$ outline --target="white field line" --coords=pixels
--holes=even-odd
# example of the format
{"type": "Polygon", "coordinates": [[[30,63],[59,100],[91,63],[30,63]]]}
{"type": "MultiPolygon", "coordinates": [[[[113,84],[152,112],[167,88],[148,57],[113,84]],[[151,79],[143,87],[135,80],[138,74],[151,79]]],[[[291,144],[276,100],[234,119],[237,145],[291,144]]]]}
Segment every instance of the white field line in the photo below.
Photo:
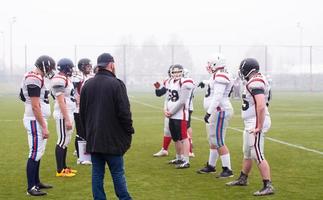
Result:
{"type": "MultiPolygon", "coordinates": [[[[266,136],[266,140],[267,139],[274,142],[285,145],[291,147],[292,147],[306,151],[318,154],[323,155],[323,152],[317,150],[304,147],[300,145],[293,144],[283,141],[269,137],[266,136]]],[[[139,101],[132,99],[134,98],[132,95],[131,101],[148,107],[160,110],[161,108],[150,104],[139,101]]],[[[238,132],[243,133],[243,130],[241,129],[236,128],[232,127],[227,127],[230,129],[238,132]]],[[[200,121],[204,122],[204,120],[193,116],[192,115],[192,119],[199,121],[200,121]]]]}

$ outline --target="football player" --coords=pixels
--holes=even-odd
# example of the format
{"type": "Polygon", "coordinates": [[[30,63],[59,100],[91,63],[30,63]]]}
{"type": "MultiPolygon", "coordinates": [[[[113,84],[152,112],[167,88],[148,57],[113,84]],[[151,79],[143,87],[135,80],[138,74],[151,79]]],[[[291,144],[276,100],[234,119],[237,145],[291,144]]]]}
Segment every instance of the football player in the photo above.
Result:
{"type": "Polygon", "coordinates": [[[219,174],[218,178],[223,178],[232,177],[233,173],[231,167],[230,155],[229,150],[225,143],[226,130],[228,126],[229,121],[233,114],[233,108],[231,104],[229,96],[233,85],[233,81],[231,76],[228,72],[226,66],[225,60],[221,54],[215,55],[208,61],[207,66],[207,70],[211,75],[209,81],[207,81],[208,85],[207,91],[204,100],[204,108],[206,112],[204,119],[208,136],[210,150],[209,153],[209,159],[205,167],[197,171],[197,173],[216,173],[216,163],[219,156],[222,162],[222,167],[223,171],[219,174]]]}
{"type": "Polygon", "coordinates": [[[57,67],[59,72],[52,78],[51,83],[51,89],[52,95],[55,100],[53,116],[56,121],[56,129],[58,137],[55,152],[57,168],[56,177],[71,177],[75,176],[77,171],[70,168],[66,165],[67,148],[69,143],[70,143],[73,131],[73,124],[74,120],[73,115],[74,111],[76,108],[76,101],[74,95],[75,94],[74,87],[70,79],[72,75],[74,64],[70,59],[64,58],[58,61],[57,67]]]}
{"type": "Polygon", "coordinates": [[[175,64],[171,69],[171,73],[172,79],[166,82],[167,93],[168,97],[165,102],[164,111],[165,117],[169,118],[169,127],[172,138],[175,143],[176,154],[176,158],[168,163],[172,164],[176,164],[176,168],[181,169],[188,168],[190,167],[189,158],[189,143],[187,131],[187,127],[189,115],[189,106],[191,91],[195,87],[192,79],[188,78],[183,78],[184,69],[181,65],[175,64]]]}
{"type": "Polygon", "coordinates": [[[41,191],[40,189],[44,189],[53,188],[51,186],[40,182],[39,173],[40,165],[40,161],[45,151],[47,140],[49,133],[47,124],[47,120],[51,113],[50,110],[50,106],[48,96],[49,92],[44,83],[44,77],[50,79],[53,77],[55,68],[55,62],[51,57],[44,55],[38,58],[35,63],[35,67],[32,71],[25,74],[21,84],[20,95],[20,99],[24,102],[25,108],[23,122],[28,134],[29,154],[27,164],[27,180],[28,184],[27,191],[27,195],[38,196],[46,195],[46,192],[41,191]]]}
{"type": "MultiPolygon", "coordinates": [[[[164,128],[163,145],[161,149],[161,150],[154,154],[152,155],[155,157],[169,156],[168,155],[168,148],[171,142],[171,135],[169,129],[169,120],[166,116],[164,119],[164,128]]],[[[166,94],[167,91],[166,84],[171,78],[171,67],[172,69],[173,65],[171,65],[168,70],[168,77],[163,81],[163,85],[162,86],[159,82],[155,82],[154,84],[155,88],[155,92],[156,96],[160,97],[166,94]]],[[[166,100],[168,98],[167,94],[166,96],[166,100]]]]}
{"type": "Polygon", "coordinates": [[[268,131],[271,125],[271,118],[268,110],[269,90],[269,85],[264,75],[259,72],[259,65],[256,59],[251,58],[247,58],[241,61],[239,72],[242,79],[246,81],[242,97],[243,102],[242,107],[242,117],[245,126],[243,136],[243,152],[244,156],[242,169],[239,177],[237,180],[227,183],[228,186],[245,186],[248,184],[247,180],[253,164],[253,160],[255,160],[261,175],[264,186],[253,194],[256,196],[270,195],[275,193],[271,181],[270,167],[264,156],[264,140],[266,132],[268,131]]]}
{"type": "MultiPolygon", "coordinates": [[[[79,110],[79,105],[80,99],[81,89],[84,83],[89,79],[93,77],[91,60],[87,58],[83,58],[79,60],[78,64],[78,68],[79,70],[82,74],[81,76],[77,81],[73,82],[74,88],[76,92],[75,93],[76,105],[77,105],[76,109],[74,113],[74,118],[76,130],[75,144],[75,148],[77,152],[77,164],[90,165],[92,164],[90,160],[84,160],[80,159],[80,154],[80,150],[79,143],[85,143],[85,136],[83,128],[81,125],[80,121],[79,110]]],[[[86,152],[81,152],[82,153],[84,154],[86,152]]]]}
{"type": "MultiPolygon", "coordinates": [[[[169,120],[166,116],[164,122],[164,130],[163,145],[161,149],[161,150],[154,154],[152,156],[156,157],[168,156],[168,148],[171,142],[171,135],[169,129],[169,120]]],[[[193,89],[190,96],[189,111],[188,130],[187,128],[189,140],[189,157],[194,157],[192,139],[192,135],[193,131],[191,127],[191,116],[193,111],[193,107],[194,89],[193,89]]],[[[170,78],[171,80],[171,76],[170,72],[173,65],[171,65],[168,70],[168,77],[163,81],[163,85],[162,85],[158,82],[154,82],[155,89],[155,93],[158,97],[162,96],[167,93],[166,83],[170,78]]],[[[189,78],[189,73],[187,69],[184,69],[183,77],[185,78],[189,78]]],[[[166,98],[168,98],[167,95],[166,98]]]]}

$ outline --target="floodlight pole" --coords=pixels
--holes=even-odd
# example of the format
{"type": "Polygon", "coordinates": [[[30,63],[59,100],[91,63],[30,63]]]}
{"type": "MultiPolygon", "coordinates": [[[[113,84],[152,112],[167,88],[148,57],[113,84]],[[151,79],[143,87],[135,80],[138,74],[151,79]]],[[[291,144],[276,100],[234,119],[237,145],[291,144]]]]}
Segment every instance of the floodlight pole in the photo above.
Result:
{"type": "Polygon", "coordinates": [[[2,55],[3,69],[5,66],[5,35],[4,31],[0,31],[0,33],[2,36],[3,42],[2,51],[2,55]]]}
{"type": "Polygon", "coordinates": [[[10,53],[9,51],[10,55],[10,74],[12,78],[13,72],[13,57],[12,53],[13,39],[13,33],[12,28],[13,30],[13,25],[16,21],[16,17],[12,17],[10,20],[10,24],[9,22],[10,26],[10,53]]]}

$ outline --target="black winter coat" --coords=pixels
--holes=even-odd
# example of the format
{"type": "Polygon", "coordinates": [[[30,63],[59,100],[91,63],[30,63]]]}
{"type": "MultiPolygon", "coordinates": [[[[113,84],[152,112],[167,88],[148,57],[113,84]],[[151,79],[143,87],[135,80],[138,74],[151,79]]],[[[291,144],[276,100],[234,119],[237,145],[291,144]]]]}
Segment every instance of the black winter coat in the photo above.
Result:
{"type": "Polygon", "coordinates": [[[127,94],[126,88],[123,82],[115,77],[115,75],[109,71],[101,69],[95,76],[94,78],[88,80],[83,86],[80,97],[80,114],[81,122],[84,128],[87,143],[86,150],[89,153],[101,153],[113,155],[122,155],[131,147],[132,134],[134,133],[134,129],[132,125],[132,120],[129,101],[127,94]]]}

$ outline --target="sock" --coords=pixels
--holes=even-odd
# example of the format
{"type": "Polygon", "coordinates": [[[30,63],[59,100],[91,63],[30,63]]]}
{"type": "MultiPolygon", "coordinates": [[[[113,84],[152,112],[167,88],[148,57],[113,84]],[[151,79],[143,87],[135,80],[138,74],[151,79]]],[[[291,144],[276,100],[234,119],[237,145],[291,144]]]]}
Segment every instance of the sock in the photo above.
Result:
{"type": "Polygon", "coordinates": [[[78,143],[79,139],[77,135],[75,138],[75,149],[77,153],[77,158],[79,158],[79,152],[78,143]]]}
{"type": "Polygon", "coordinates": [[[67,146],[64,150],[63,164],[63,167],[66,168],[67,168],[66,162],[67,152],[67,146]]]}
{"type": "Polygon", "coordinates": [[[35,177],[35,183],[37,186],[40,182],[39,174],[40,164],[40,159],[37,163],[37,165],[35,177]]]}
{"type": "Polygon", "coordinates": [[[189,156],[182,156],[183,161],[187,162],[188,164],[189,162],[189,156]]]}
{"type": "Polygon", "coordinates": [[[231,166],[230,155],[229,153],[221,156],[220,157],[222,162],[222,166],[225,167],[226,167],[230,170],[231,170],[231,166]]]}
{"type": "Polygon", "coordinates": [[[176,158],[177,160],[181,160],[182,159],[182,155],[176,154],[176,158]]]}
{"type": "Polygon", "coordinates": [[[169,146],[171,142],[171,137],[165,136],[163,138],[163,149],[167,151],[169,146]]]}
{"type": "Polygon", "coordinates": [[[247,179],[248,177],[249,176],[241,171],[239,179],[242,178],[247,179]]]}
{"type": "Polygon", "coordinates": [[[36,161],[35,161],[30,158],[29,158],[27,162],[27,168],[26,166],[27,176],[28,187],[27,189],[29,190],[34,186],[36,185],[35,180],[35,176],[37,169],[37,165],[38,165],[36,161]]]}
{"type": "Polygon", "coordinates": [[[190,144],[189,148],[189,152],[192,153],[193,151],[192,152],[193,146],[192,138],[189,138],[189,146],[190,144]]]}
{"type": "Polygon", "coordinates": [[[271,181],[267,179],[264,179],[263,182],[265,188],[269,183],[270,185],[271,181]]]}
{"type": "Polygon", "coordinates": [[[56,160],[57,168],[57,172],[59,173],[63,170],[64,166],[64,160],[63,162],[64,156],[64,149],[58,145],[56,145],[55,152],[56,160]]]}
{"type": "Polygon", "coordinates": [[[216,163],[219,155],[217,150],[215,149],[210,149],[209,158],[208,164],[214,167],[216,166],[216,163]]]}

